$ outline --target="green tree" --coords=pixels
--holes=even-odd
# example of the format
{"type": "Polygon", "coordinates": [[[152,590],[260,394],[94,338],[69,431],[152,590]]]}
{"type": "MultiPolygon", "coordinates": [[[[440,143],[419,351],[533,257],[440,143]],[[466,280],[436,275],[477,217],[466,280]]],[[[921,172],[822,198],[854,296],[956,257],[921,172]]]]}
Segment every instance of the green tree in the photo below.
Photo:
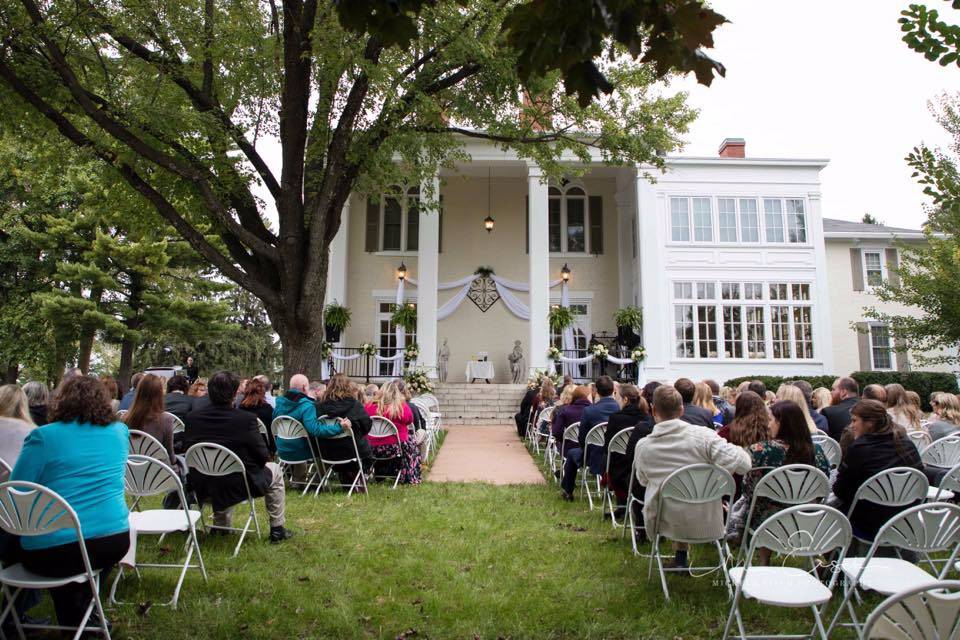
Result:
{"type": "Polygon", "coordinates": [[[282,3],[186,1],[164,7],[147,0],[108,3],[97,0],[22,0],[0,4],[0,94],[5,118],[35,119],[38,114],[68,140],[106,162],[218,271],[260,299],[283,345],[284,371],[318,372],[324,334],[322,316],[330,244],[340,225],[342,208],[351,192],[380,193],[383,185],[421,181],[462,155],[466,138],[483,138],[513,149],[557,177],[570,170],[558,161],[562,155],[585,159],[597,148],[607,162],[664,164],[659,153],[675,148],[695,115],[681,95],[667,95],[659,81],[680,64],[634,62],[627,47],[613,39],[605,41],[609,55],[597,64],[614,89],[611,94],[584,107],[569,94],[558,71],[523,79],[519,55],[504,27],[514,3],[494,0],[424,3],[405,46],[393,46],[376,32],[344,30],[333,2],[289,0],[282,3]],[[279,174],[275,173],[257,147],[259,135],[276,134],[281,148],[279,174]],[[277,226],[266,223],[266,204],[277,211],[277,226]],[[259,186],[270,201],[261,206],[254,192],[259,186]]]}
{"type": "MultiPolygon", "coordinates": [[[[928,60],[937,62],[944,67],[951,65],[960,66],[960,25],[948,23],[940,19],[939,11],[922,4],[912,4],[902,12],[899,22],[904,33],[903,40],[911,49],[924,55],[928,60]]],[[[954,9],[960,9],[960,0],[942,0],[954,9]]]]}
{"type": "Polygon", "coordinates": [[[864,213],[861,222],[865,224],[881,225],[882,223],[870,213],[864,213]]]}

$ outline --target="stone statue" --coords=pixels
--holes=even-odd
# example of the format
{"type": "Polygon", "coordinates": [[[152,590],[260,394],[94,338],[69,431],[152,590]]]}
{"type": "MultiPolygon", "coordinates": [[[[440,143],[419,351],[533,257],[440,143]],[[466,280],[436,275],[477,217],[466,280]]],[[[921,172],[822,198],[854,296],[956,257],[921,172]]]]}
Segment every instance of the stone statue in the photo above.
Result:
{"type": "Polygon", "coordinates": [[[510,364],[510,369],[513,383],[518,384],[523,383],[526,372],[525,362],[520,340],[516,340],[513,351],[508,356],[508,360],[510,364]]]}
{"type": "Polygon", "coordinates": [[[450,355],[450,350],[447,343],[447,339],[445,337],[438,352],[437,365],[438,363],[438,378],[441,383],[446,382],[448,373],[448,363],[450,355]]]}

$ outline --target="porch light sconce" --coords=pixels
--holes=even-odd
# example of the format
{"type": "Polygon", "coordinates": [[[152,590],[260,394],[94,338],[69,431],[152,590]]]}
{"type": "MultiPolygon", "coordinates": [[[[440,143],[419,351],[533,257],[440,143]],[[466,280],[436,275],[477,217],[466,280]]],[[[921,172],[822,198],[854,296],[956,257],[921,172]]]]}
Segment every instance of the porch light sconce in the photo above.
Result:
{"type": "Polygon", "coordinates": [[[397,276],[398,280],[405,280],[407,273],[407,269],[404,263],[402,261],[397,270],[397,276]]]}
{"type": "Polygon", "coordinates": [[[561,277],[564,282],[568,282],[571,275],[571,271],[566,262],[561,270],[561,277]]]}
{"type": "Polygon", "coordinates": [[[495,220],[489,214],[484,220],[484,227],[489,234],[494,228],[495,220]]]}
{"type": "Polygon", "coordinates": [[[485,230],[489,233],[493,230],[495,221],[491,214],[492,212],[492,168],[488,167],[488,214],[483,221],[485,230]]]}

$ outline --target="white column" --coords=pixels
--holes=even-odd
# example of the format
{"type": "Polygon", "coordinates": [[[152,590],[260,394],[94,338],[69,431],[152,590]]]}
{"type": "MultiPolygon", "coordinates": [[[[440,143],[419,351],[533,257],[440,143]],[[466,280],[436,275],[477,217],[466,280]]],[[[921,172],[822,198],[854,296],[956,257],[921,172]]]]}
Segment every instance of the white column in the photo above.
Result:
{"type": "Polygon", "coordinates": [[[528,170],[529,223],[529,279],[530,291],[529,296],[530,318],[529,322],[528,359],[530,368],[545,368],[547,364],[546,353],[549,343],[549,327],[548,323],[549,303],[549,259],[548,236],[548,187],[545,175],[540,167],[530,166],[528,170]]]}
{"type": "Polygon", "coordinates": [[[615,197],[617,210],[619,284],[619,308],[633,304],[634,281],[633,264],[633,219],[636,215],[635,197],[636,191],[634,180],[632,173],[622,172],[617,176],[617,189],[615,197]]]}
{"type": "Polygon", "coordinates": [[[666,213],[665,197],[657,194],[654,187],[640,172],[636,175],[638,246],[640,269],[640,303],[644,313],[643,338],[647,356],[645,368],[649,379],[668,378],[671,355],[673,312],[670,302],[670,286],[666,269],[665,243],[666,213]]]}
{"type": "Polygon", "coordinates": [[[438,266],[439,260],[439,178],[435,176],[421,185],[421,203],[419,217],[418,256],[417,325],[417,341],[419,349],[418,363],[428,370],[428,375],[432,378],[436,378],[437,353],[438,266]]]}
{"type": "Polygon", "coordinates": [[[329,303],[334,301],[346,307],[347,303],[348,244],[349,240],[350,206],[351,198],[348,198],[342,209],[340,226],[330,246],[327,283],[325,302],[329,303]]]}
{"type": "MultiPolygon", "coordinates": [[[[813,296],[815,307],[813,314],[814,330],[814,357],[822,362],[824,374],[834,374],[834,353],[832,343],[832,332],[829,289],[824,236],[821,208],[821,195],[818,191],[808,193],[809,210],[807,218],[808,224],[808,238],[813,242],[816,268],[815,291],[813,296]]],[[[847,375],[847,371],[839,375],[847,375]]]]}

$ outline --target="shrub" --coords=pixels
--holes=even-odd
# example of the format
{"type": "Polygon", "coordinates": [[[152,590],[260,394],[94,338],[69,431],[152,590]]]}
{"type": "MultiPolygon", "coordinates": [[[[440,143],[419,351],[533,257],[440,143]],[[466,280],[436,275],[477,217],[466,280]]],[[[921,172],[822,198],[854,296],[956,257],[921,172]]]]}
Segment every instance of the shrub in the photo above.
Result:
{"type": "Polygon", "coordinates": [[[829,389],[838,376],[827,375],[815,376],[779,376],[762,375],[758,376],[746,376],[732,379],[725,382],[725,386],[733,388],[737,387],[741,382],[756,380],[763,382],[767,389],[771,391],[776,392],[780,385],[789,380],[804,380],[810,383],[814,389],[822,386],[829,389]]]}

